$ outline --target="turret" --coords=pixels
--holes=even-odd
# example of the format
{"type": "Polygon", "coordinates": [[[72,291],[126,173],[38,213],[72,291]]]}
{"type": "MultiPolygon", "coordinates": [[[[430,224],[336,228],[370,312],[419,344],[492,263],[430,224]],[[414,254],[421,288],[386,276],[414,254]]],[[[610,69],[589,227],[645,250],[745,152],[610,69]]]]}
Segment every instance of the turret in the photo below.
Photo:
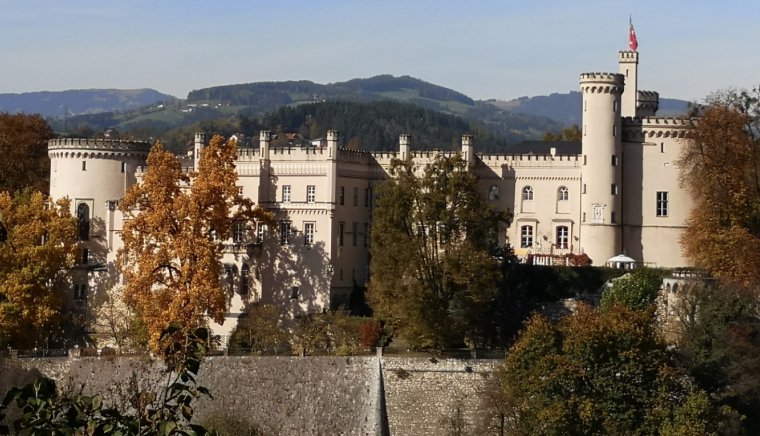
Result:
{"type": "Polygon", "coordinates": [[[596,265],[602,265],[611,257],[622,252],[621,220],[622,172],[619,162],[622,153],[621,136],[621,101],[625,87],[625,78],[623,74],[605,73],[587,73],[580,76],[580,86],[583,97],[583,121],[582,142],[583,164],[581,171],[582,180],[581,211],[581,234],[584,242],[582,247],[596,265]]]}
{"type": "Polygon", "coordinates": [[[260,153],[260,159],[264,161],[270,161],[270,152],[271,132],[267,130],[262,130],[260,133],[259,147],[260,153]]]}
{"type": "Polygon", "coordinates": [[[194,160],[194,169],[198,171],[201,151],[205,146],[207,137],[205,133],[196,133],[195,135],[193,156],[194,160]]]}
{"type": "Polygon", "coordinates": [[[468,166],[473,166],[475,161],[474,156],[473,139],[472,135],[464,134],[462,137],[462,144],[461,153],[463,158],[468,164],[468,166]]]}
{"type": "Polygon", "coordinates": [[[327,139],[328,157],[331,161],[337,159],[338,142],[339,132],[336,130],[327,130],[327,139]]]}
{"type": "Polygon", "coordinates": [[[638,91],[637,104],[637,117],[642,117],[655,116],[658,109],[659,103],[659,93],[652,91],[638,91]]]}
{"type": "Polygon", "coordinates": [[[407,134],[401,134],[399,137],[399,143],[400,159],[405,160],[408,158],[410,151],[411,135],[407,134]]]}
{"type": "Polygon", "coordinates": [[[637,80],[638,52],[629,50],[623,50],[619,52],[618,60],[619,62],[620,73],[624,78],[625,91],[622,96],[621,111],[621,115],[625,117],[628,116],[632,117],[637,116],[637,110],[638,88],[637,80]]]}

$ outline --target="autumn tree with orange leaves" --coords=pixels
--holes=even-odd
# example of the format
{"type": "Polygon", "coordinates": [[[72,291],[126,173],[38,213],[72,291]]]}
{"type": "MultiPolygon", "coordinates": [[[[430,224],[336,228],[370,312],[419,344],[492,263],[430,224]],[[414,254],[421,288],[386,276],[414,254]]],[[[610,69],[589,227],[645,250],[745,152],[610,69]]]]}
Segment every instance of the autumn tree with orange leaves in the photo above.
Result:
{"type": "Polygon", "coordinates": [[[29,189],[14,193],[0,192],[0,348],[8,344],[16,348],[31,348],[53,327],[61,321],[59,313],[61,295],[59,289],[66,284],[65,268],[73,263],[77,251],[75,235],[76,221],[69,212],[69,201],[65,199],[47,203],[43,194],[29,189]]]}
{"type": "Polygon", "coordinates": [[[0,112],[0,164],[0,191],[7,191],[12,192],[30,187],[41,192],[49,192],[49,176],[50,162],[47,152],[47,141],[53,138],[53,131],[44,119],[37,114],[12,114],[0,112]]]}
{"type": "Polygon", "coordinates": [[[747,93],[739,94],[733,91],[723,91],[707,97],[706,104],[697,108],[691,121],[678,162],[682,186],[692,195],[695,203],[681,237],[681,244],[684,255],[697,266],[705,269],[728,284],[745,289],[756,290],[760,284],[760,149],[757,136],[757,100],[747,93]]]}
{"type": "Polygon", "coordinates": [[[159,342],[161,332],[171,320],[181,323],[185,332],[207,324],[209,318],[219,323],[223,322],[226,309],[226,294],[220,281],[222,270],[223,235],[228,235],[233,223],[238,220],[253,222],[271,222],[271,215],[247,199],[238,196],[237,179],[234,162],[237,147],[235,141],[226,141],[220,136],[214,136],[201,152],[197,170],[186,174],[177,159],[158,142],[152,148],[147,159],[148,166],[140,182],[129,188],[120,204],[125,220],[122,238],[124,246],[117,254],[117,266],[125,278],[124,293],[125,301],[140,313],[148,330],[150,346],[156,352],[161,349],[159,342]]]}

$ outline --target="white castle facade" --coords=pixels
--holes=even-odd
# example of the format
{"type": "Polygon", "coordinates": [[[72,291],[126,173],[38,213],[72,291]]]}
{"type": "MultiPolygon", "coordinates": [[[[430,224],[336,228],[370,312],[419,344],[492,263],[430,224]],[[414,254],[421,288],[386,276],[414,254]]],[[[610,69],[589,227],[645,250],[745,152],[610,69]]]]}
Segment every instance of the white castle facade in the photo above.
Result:
{"type": "MultiPolygon", "coordinates": [[[[655,116],[658,105],[658,93],[637,90],[638,52],[621,50],[618,57],[620,73],[586,73],[579,76],[583,100],[582,144],[552,143],[516,154],[477,155],[471,136],[463,136],[460,153],[480,179],[482,195],[499,208],[514,211],[514,222],[500,231],[499,241],[513,245],[517,255],[586,253],[596,265],[603,265],[613,256],[623,253],[637,261],[653,266],[670,267],[686,266],[677,241],[692,204],[689,195],[679,187],[676,163],[686,121],[655,116]]],[[[228,321],[214,328],[224,335],[235,326],[235,318],[251,303],[275,303],[294,316],[348,303],[351,291],[368,280],[369,230],[372,217],[373,192],[387,177],[391,159],[409,157],[422,166],[442,152],[412,150],[412,138],[402,134],[397,152],[367,152],[339,148],[337,132],[328,132],[326,147],[270,148],[270,133],[262,131],[258,149],[239,149],[236,163],[240,193],[273,213],[279,227],[267,233],[245,222],[232,228],[224,249],[225,283],[229,292],[228,321]]],[[[86,305],[88,297],[118,282],[113,263],[121,242],[122,217],[117,205],[129,186],[140,181],[150,144],[144,142],[83,139],[57,139],[49,141],[52,198],[67,196],[72,200],[72,211],[80,221],[81,267],[73,271],[71,297],[86,305]]],[[[208,138],[200,133],[195,138],[195,159],[208,138]]]]}

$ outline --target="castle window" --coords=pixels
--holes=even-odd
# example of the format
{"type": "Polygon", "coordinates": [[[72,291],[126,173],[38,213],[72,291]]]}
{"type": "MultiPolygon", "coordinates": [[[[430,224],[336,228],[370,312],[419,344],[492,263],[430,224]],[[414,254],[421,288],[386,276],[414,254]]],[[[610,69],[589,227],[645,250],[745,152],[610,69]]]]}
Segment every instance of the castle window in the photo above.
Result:
{"type": "Polygon", "coordinates": [[[285,203],[289,203],[291,198],[291,186],[289,185],[284,185],[282,188],[282,202],[285,203]]]}
{"type": "Polygon", "coordinates": [[[265,226],[263,224],[259,223],[257,227],[256,242],[257,244],[261,244],[263,243],[264,235],[264,228],[265,226]]]}
{"type": "Polygon", "coordinates": [[[291,225],[290,222],[284,221],[280,223],[280,244],[285,245],[289,244],[290,242],[291,225]]]}
{"type": "Polygon", "coordinates": [[[660,147],[661,145],[660,150],[661,151],[659,152],[664,153],[664,142],[661,142],[660,147]]]}
{"type": "Polygon", "coordinates": [[[668,192],[661,191],[656,193],[656,216],[661,217],[668,217],[668,192]]]}
{"type": "Polygon", "coordinates": [[[224,264],[225,282],[225,286],[231,294],[234,290],[234,265],[230,264],[224,264]]]}
{"type": "Polygon", "coordinates": [[[364,191],[364,207],[369,207],[369,200],[370,196],[369,192],[369,188],[365,188],[364,191]]]}
{"type": "Polygon", "coordinates": [[[524,248],[533,247],[533,226],[529,225],[521,226],[521,247],[524,248]]]}
{"type": "Polygon", "coordinates": [[[87,167],[87,161],[82,161],[82,171],[86,171],[87,167]]]}
{"type": "Polygon", "coordinates": [[[345,199],[345,188],[344,186],[340,186],[339,191],[339,203],[340,205],[344,205],[345,199]]]}
{"type": "Polygon", "coordinates": [[[125,173],[126,169],[126,162],[121,162],[121,173],[125,173]]]}
{"type": "Polygon", "coordinates": [[[373,205],[373,190],[370,186],[368,189],[369,198],[368,203],[368,207],[370,207],[370,209],[373,205]]]}
{"type": "Polygon", "coordinates": [[[239,294],[242,295],[247,295],[249,290],[249,268],[247,264],[243,264],[241,271],[240,283],[239,294]]]}
{"type": "Polygon", "coordinates": [[[352,244],[353,246],[357,246],[358,231],[358,223],[354,222],[353,224],[352,222],[352,244]]]}
{"type": "Polygon", "coordinates": [[[593,223],[596,224],[602,224],[604,223],[603,214],[603,206],[596,204],[598,205],[594,205],[593,210],[593,223]]]}
{"type": "Polygon", "coordinates": [[[588,101],[584,100],[584,113],[587,109],[587,102],[588,101]]]}
{"type": "Polygon", "coordinates": [[[582,222],[586,222],[586,212],[583,212],[582,215],[582,222]]]}
{"type": "Polygon", "coordinates": [[[87,265],[89,260],[89,251],[87,248],[83,248],[80,252],[80,264],[85,265],[87,265]]]}
{"type": "Polygon", "coordinates": [[[499,199],[499,187],[495,185],[493,185],[489,188],[488,195],[488,199],[491,201],[495,201],[499,199]]]}
{"type": "Polygon", "coordinates": [[[315,223],[304,223],[304,241],[305,245],[312,245],[314,242],[314,237],[315,223]]]}
{"type": "Polygon", "coordinates": [[[522,195],[522,199],[525,201],[532,201],[534,196],[533,193],[533,189],[531,186],[527,186],[523,188],[522,195]]]}
{"type": "Polygon", "coordinates": [[[79,301],[88,299],[87,298],[87,285],[85,284],[75,284],[74,287],[74,300],[79,300],[79,301]]]}
{"type": "Polygon", "coordinates": [[[567,226],[558,226],[556,229],[556,248],[568,249],[569,231],[567,226]]]}
{"type": "Polygon", "coordinates": [[[90,215],[89,206],[85,203],[80,203],[77,208],[77,230],[78,240],[83,241],[89,240],[90,224],[90,215]]]}
{"type": "Polygon", "coordinates": [[[355,187],[353,189],[353,204],[354,206],[358,206],[358,189],[359,188],[355,187]]]}
{"type": "Polygon", "coordinates": [[[343,223],[339,223],[338,228],[338,245],[343,247],[344,243],[344,234],[345,224],[343,223]]]}
{"type": "Polygon", "coordinates": [[[339,271],[339,280],[343,281],[343,270],[342,267],[339,271]]]}
{"type": "Polygon", "coordinates": [[[582,186],[582,194],[586,194],[586,185],[585,182],[582,186]]]}
{"type": "Polygon", "coordinates": [[[307,203],[315,203],[315,185],[308,185],[307,188],[307,203]]]}
{"type": "Polygon", "coordinates": [[[583,136],[586,136],[586,131],[587,133],[586,126],[584,123],[583,130],[583,136]]]}
{"type": "Polygon", "coordinates": [[[618,194],[618,190],[616,184],[611,184],[611,195],[616,195],[618,194]]]}
{"type": "Polygon", "coordinates": [[[612,134],[613,137],[616,136],[616,125],[613,125],[612,134]]]}
{"type": "Polygon", "coordinates": [[[569,190],[565,186],[561,186],[558,191],[558,201],[568,201],[569,197],[569,190]]]}
{"type": "Polygon", "coordinates": [[[53,166],[54,172],[57,172],[57,161],[53,161],[53,166]]]}
{"type": "Polygon", "coordinates": [[[619,102],[615,101],[613,103],[613,111],[616,112],[618,111],[618,103],[619,102]]]}
{"type": "Polygon", "coordinates": [[[363,246],[367,247],[369,243],[369,225],[368,223],[364,223],[363,246]]]}
{"type": "Polygon", "coordinates": [[[610,222],[612,223],[616,223],[616,216],[615,212],[611,212],[611,218],[610,222]]]}
{"type": "Polygon", "coordinates": [[[237,196],[242,198],[243,196],[243,188],[242,186],[238,186],[237,189],[237,196]]]}
{"type": "Polygon", "coordinates": [[[233,223],[232,230],[232,238],[233,242],[237,244],[243,242],[244,232],[245,227],[244,222],[237,221],[233,223]]]}
{"type": "Polygon", "coordinates": [[[613,166],[617,166],[618,160],[616,155],[612,155],[611,158],[611,165],[613,166]]]}
{"type": "Polygon", "coordinates": [[[291,289],[291,293],[290,298],[293,299],[298,299],[299,295],[299,287],[295,286],[294,285],[291,289]]]}

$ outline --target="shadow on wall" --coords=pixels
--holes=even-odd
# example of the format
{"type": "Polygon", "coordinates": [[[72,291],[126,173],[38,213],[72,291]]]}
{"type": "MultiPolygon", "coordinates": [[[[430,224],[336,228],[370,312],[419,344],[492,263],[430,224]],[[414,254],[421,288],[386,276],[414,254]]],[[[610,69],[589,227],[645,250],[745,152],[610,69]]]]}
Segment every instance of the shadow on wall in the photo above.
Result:
{"type": "Polygon", "coordinates": [[[280,228],[270,232],[260,246],[252,246],[249,250],[251,282],[260,290],[257,296],[250,292],[244,300],[246,307],[251,304],[273,304],[282,309],[283,322],[289,322],[298,316],[330,309],[331,301],[330,289],[332,274],[328,255],[323,240],[306,245],[304,231],[293,223],[290,228],[288,244],[281,244],[280,228]]]}

